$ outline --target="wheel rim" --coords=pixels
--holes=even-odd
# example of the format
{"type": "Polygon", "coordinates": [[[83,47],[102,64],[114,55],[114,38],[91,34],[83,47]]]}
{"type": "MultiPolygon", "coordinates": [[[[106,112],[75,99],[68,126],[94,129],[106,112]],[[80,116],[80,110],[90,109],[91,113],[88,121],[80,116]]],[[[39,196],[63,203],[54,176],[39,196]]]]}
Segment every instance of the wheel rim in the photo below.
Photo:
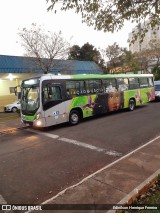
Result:
{"type": "Polygon", "coordinates": [[[134,102],[132,100],[130,103],[130,109],[133,110],[134,108],[134,102]]]}
{"type": "Polygon", "coordinates": [[[75,113],[74,112],[71,116],[71,122],[74,123],[78,123],[79,118],[77,114],[75,113]]]}

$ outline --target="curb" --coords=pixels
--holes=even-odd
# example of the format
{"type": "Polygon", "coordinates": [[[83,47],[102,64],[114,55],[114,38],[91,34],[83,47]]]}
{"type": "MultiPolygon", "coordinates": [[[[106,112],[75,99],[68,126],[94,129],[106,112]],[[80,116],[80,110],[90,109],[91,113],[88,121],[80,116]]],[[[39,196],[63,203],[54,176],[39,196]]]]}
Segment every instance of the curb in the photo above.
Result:
{"type": "MultiPolygon", "coordinates": [[[[160,169],[157,170],[157,171],[143,182],[133,190],[119,202],[116,204],[120,206],[127,205],[132,205],[137,198],[141,195],[145,193],[154,185],[157,180],[157,178],[160,173],[160,169]]],[[[110,210],[105,213],[119,213],[123,211],[121,210],[110,210]]]]}
{"type": "Polygon", "coordinates": [[[139,196],[142,194],[143,194],[149,190],[149,188],[151,188],[155,183],[159,174],[160,174],[160,169],[157,170],[157,171],[143,182],[136,188],[132,191],[117,204],[126,204],[131,205],[137,198],[139,196]]]}

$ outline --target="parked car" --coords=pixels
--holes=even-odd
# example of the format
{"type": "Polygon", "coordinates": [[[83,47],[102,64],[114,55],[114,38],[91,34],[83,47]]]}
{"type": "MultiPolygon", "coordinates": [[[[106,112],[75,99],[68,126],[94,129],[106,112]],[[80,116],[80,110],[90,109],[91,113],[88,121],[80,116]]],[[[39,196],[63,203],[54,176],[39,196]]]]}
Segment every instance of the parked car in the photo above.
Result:
{"type": "Polygon", "coordinates": [[[155,89],[155,100],[160,100],[160,81],[154,81],[155,89]]]}
{"type": "Polygon", "coordinates": [[[16,101],[12,103],[5,106],[4,109],[5,112],[17,112],[19,109],[20,111],[21,105],[19,101],[16,101]]]}

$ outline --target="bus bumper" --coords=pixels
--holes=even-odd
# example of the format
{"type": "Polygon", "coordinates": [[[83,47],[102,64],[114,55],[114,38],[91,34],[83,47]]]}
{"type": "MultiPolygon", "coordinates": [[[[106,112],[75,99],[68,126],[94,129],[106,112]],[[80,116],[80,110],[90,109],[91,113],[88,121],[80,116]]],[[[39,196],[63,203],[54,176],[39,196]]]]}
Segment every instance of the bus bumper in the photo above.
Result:
{"type": "Polygon", "coordinates": [[[22,120],[22,121],[26,126],[37,127],[45,127],[46,125],[45,119],[43,118],[41,119],[40,119],[32,121],[22,120]]]}

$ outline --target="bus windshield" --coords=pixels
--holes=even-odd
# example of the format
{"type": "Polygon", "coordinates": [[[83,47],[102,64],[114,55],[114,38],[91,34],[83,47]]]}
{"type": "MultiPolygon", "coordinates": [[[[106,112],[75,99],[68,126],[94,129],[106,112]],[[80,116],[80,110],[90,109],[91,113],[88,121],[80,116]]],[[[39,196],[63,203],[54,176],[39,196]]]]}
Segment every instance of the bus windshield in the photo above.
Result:
{"type": "Polygon", "coordinates": [[[33,86],[22,87],[22,92],[21,103],[21,107],[22,111],[33,113],[38,109],[39,105],[39,86],[35,86],[31,85],[33,86]]]}

